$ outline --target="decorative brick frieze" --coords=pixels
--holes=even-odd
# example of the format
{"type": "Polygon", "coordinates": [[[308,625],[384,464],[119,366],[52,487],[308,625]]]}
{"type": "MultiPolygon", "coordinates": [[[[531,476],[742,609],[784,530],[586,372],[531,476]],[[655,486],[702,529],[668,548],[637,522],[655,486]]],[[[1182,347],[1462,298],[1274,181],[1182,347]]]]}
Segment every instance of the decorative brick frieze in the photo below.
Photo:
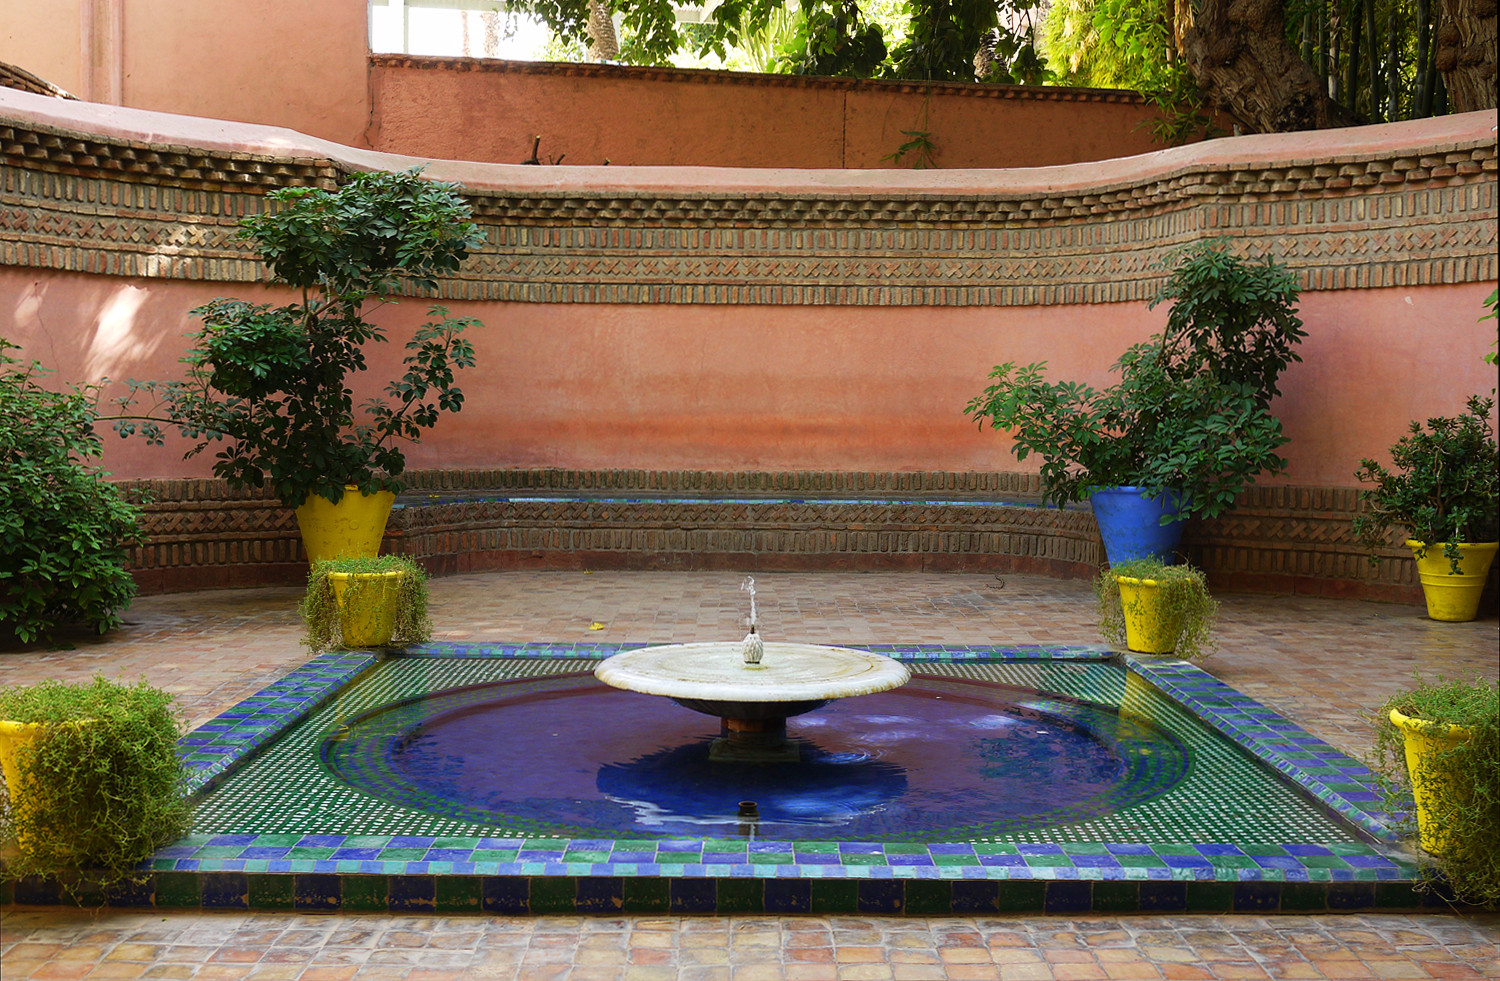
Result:
{"type": "MultiPolygon", "coordinates": [[[[1040,485],[1033,474],[978,472],[719,472],[660,470],[569,470],[539,469],[413,471],[388,527],[385,551],[411,555],[437,573],[513,568],[909,569],[1025,572],[1072,578],[1093,575],[1104,556],[1092,514],[1086,507],[1035,507],[1040,485]]],[[[1233,512],[1216,520],[1189,522],[1183,548],[1219,588],[1418,602],[1420,593],[1410,555],[1394,536],[1374,565],[1349,528],[1359,506],[1356,489],[1267,486],[1248,490],[1233,512]]],[[[130,563],[143,591],[153,592],[231,585],[296,584],[307,571],[294,518],[267,493],[231,492],[217,480],[132,481],[125,486],[151,496],[146,515],[148,543],[133,550],[130,563]]]]}
{"type": "MultiPolygon", "coordinates": [[[[461,272],[439,284],[447,299],[551,303],[959,306],[1021,306],[1143,301],[1157,292],[1168,250],[1214,234],[1238,238],[1249,253],[1274,253],[1310,291],[1484,281],[1497,277],[1496,157],[1494,135],[1461,143],[1330,155],[1267,166],[1205,157],[1162,172],[1053,192],[998,182],[993,194],[893,188],[881,193],[802,187],[789,194],[704,191],[627,196],[614,186],[510,190],[499,184],[467,191],[487,241],[461,272]]],[[[18,118],[0,120],[0,260],[11,265],[133,276],[240,282],[264,279],[264,268],[235,233],[238,219],[261,210],[267,189],[296,183],[329,186],[349,167],[333,160],[271,157],[70,132],[18,118]]]]}

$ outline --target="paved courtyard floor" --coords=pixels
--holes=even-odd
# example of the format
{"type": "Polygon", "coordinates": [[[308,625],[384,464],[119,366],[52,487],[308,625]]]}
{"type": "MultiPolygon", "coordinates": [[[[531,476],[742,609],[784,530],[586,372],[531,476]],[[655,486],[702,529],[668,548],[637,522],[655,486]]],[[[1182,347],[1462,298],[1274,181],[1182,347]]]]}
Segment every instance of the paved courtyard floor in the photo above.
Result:
{"type": "MultiPolygon", "coordinates": [[[[1500,917],[1413,915],[882,918],[865,916],[613,917],[608,918],[100,912],[13,907],[0,911],[0,977],[18,979],[225,978],[432,981],[443,979],[766,981],[1113,978],[1500,978],[1500,917]]],[[[1218,651],[1205,668],[1348,753],[1361,756],[1369,747],[1371,710],[1413,676],[1500,675],[1500,636],[1494,616],[1469,624],[1437,624],[1416,608],[1314,598],[1229,595],[1222,599],[1218,651]]],[[[858,646],[865,643],[1038,644],[1098,643],[1090,584],[1016,575],[889,573],[757,573],[761,631],[770,639],[858,646]]],[[[307,660],[295,609],[300,589],[266,588],[145,597],[134,603],[124,628],[105,638],[71,637],[72,649],[0,651],[0,684],[105,676],[151,682],[174,693],[185,725],[198,726],[307,660]]],[[[495,572],[438,579],[432,585],[435,640],[677,642],[739,638],[746,610],[738,572],[495,572]]]]}

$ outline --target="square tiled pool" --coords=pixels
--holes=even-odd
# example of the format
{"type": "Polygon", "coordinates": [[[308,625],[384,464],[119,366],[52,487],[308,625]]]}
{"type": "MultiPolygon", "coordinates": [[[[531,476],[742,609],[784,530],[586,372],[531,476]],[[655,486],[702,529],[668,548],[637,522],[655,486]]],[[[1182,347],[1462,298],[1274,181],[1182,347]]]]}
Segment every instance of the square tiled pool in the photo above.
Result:
{"type": "MultiPolygon", "coordinates": [[[[899,707],[875,706],[865,723],[902,747],[869,779],[832,796],[863,803],[858,820],[816,815],[747,823],[695,814],[686,826],[661,815],[713,796],[713,787],[693,781],[675,799],[625,765],[579,765],[580,779],[569,784],[570,756],[612,750],[639,726],[617,710],[585,709],[584,724],[547,724],[576,697],[602,688],[590,676],[598,660],[640,644],[427,644],[391,658],[367,652],[326,653],[182,740],[200,800],[192,835],[156,853],[148,881],[111,899],[124,906],[402,911],[883,913],[1289,911],[1407,908],[1422,905],[1414,859],[1396,843],[1365,767],[1187,662],[1122,655],[1094,647],[865,646],[908,665],[918,697],[982,705],[959,723],[987,730],[971,741],[982,750],[1021,737],[1047,774],[1034,800],[1012,786],[995,791],[1009,808],[989,809],[947,764],[952,753],[921,725],[901,729],[899,707]],[[466,798],[409,782],[389,758],[433,704],[457,711],[498,692],[511,705],[531,705],[530,723],[501,731],[495,789],[466,798]],[[1047,725],[1109,736],[1111,770],[1122,782],[1082,790],[1071,804],[1057,764],[1047,725]],[[996,692],[1011,700],[1024,723],[1006,730],[981,708],[996,692]]],[[[18,884],[16,901],[46,901],[44,883],[18,884]]],[[[669,706],[699,727],[714,720],[669,706]]],[[[802,730],[821,740],[816,712],[802,730]]]]}

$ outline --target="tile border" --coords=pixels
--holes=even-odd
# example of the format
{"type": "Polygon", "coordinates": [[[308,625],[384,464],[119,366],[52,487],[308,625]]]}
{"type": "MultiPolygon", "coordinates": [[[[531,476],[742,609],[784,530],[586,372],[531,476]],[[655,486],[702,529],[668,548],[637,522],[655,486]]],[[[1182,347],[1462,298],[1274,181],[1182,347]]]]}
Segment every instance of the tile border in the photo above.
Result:
{"type": "MultiPolygon", "coordinates": [[[[161,849],[142,867],[143,881],[104,896],[105,904],[121,907],[412,912],[563,913],[882,913],[901,914],[1347,911],[1442,906],[1437,897],[1417,892],[1418,866],[1388,845],[1396,838],[1375,806],[1368,770],[1273,711],[1187,662],[1122,654],[1098,645],[1030,646],[887,644],[864,647],[905,661],[935,663],[1018,660],[1098,661],[1116,659],[1349,823],[1382,842],[1372,845],[1146,845],[1131,843],[920,843],[502,838],[446,839],[436,836],[258,835],[194,835],[161,849]],[[1282,758],[1282,751],[1302,754],[1318,764],[1282,758]]],[[[182,739],[180,748],[200,794],[379,661],[378,652],[356,651],[321,655],[182,739]]],[[[559,658],[590,662],[645,643],[438,643],[415,646],[402,656],[425,658],[559,658]]],[[[56,882],[23,880],[0,887],[0,904],[55,905],[62,901],[56,882]]]]}

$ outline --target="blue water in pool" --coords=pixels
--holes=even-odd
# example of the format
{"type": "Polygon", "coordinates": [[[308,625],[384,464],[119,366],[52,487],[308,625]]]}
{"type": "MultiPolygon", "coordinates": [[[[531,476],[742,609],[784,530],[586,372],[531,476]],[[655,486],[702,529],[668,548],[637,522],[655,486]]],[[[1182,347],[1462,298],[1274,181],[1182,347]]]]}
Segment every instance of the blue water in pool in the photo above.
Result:
{"type": "Polygon", "coordinates": [[[391,802],[466,821],[532,834],[710,838],[742,836],[806,840],[919,840],[928,836],[1003,834],[1097,817],[1162,794],[1184,778],[1190,765],[1189,750],[1180,740],[1149,722],[1097,703],[986,682],[919,676],[898,690],[838,701],[788,722],[788,735],[802,747],[799,763],[756,764],[709,762],[708,745],[719,733],[718,721],[661,698],[609,688],[586,676],[563,676],[466,687],[385,706],[351,722],[323,744],[324,763],[345,782],[391,802]],[[738,814],[741,801],[755,801],[758,817],[752,821],[738,814]]]}

